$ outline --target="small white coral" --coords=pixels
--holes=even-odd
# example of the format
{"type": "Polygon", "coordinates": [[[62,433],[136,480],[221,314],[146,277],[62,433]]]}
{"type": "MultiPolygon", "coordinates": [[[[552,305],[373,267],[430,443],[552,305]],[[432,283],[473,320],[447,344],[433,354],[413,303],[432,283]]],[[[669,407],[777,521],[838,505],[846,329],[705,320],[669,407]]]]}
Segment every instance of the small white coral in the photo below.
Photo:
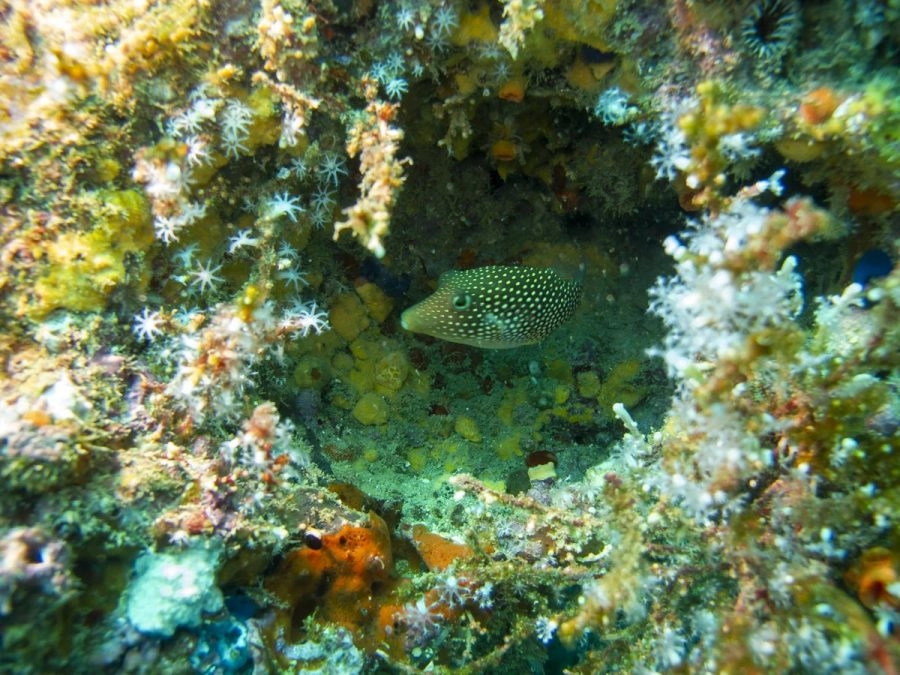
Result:
{"type": "Polygon", "coordinates": [[[162,327],[163,321],[159,312],[153,311],[146,306],[139,315],[135,315],[133,323],[132,330],[137,337],[152,343],[157,336],[162,334],[162,327]]]}
{"type": "Polygon", "coordinates": [[[438,632],[443,616],[440,612],[436,611],[436,607],[427,603],[424,597],[420,597],[416,602],[406,603],[396,617],[405,629],[406,633],[405,639],[407,648],[412,648],[423,644],[438,632]]]}
{"type": "Polygon", "coordinates": [[[451,6],[439,6],[432,16],[432,26],[436,35],[440,37],[447,37],[452,33],[453,29],[458,26],[459,22],[456,12],[451,6]]]}
{"type": "Polygon", "coordinates": [[[288,260],[288,265],[278,271],[276,276],[287,286],[292,287],[294,291],[298,291],[300,286],[308,286],[309,284],[306,278],[306,274],[300,270],[288,260]]]}
{"type": "Polygon", "coordinates": [[[204,264],[199,262],[189,274],[192,278],[191,287],[195,289],[200,293],[213,292],[224,279],[217,274],[222,269],[222,265],[214,265],[213,261],[209,260],[204,264]]]}
{"type": "Polygon", "coordinates": [[[299,198],[286,192],[278,192],[263,200],[260,209],[261,219],[268,221],[273,221],[285,215],[292,223],[296,223],[299,214],[303,213],[305,209],[302,205],[299,198]]]}
{"type": "Polygon", "coordinates": [[[613,87],[604,91],[598,98],[593,110],[594,115],[602,120],[605,125],[622,125],[631,119],[638,111],[637,107],[629,105],[629,98],[627,94],[617,87],[613,87]]]}
{"type": "Polygon", "coordinates": [[[559,625],[557,621],[548,617],[540,616],[535,622],[536,635],[539,641],[545,645],[549,644],[553,639],[556,634],[559,625]]]}
{"type": "Polygon", "coordinates": [[[251,236],[250,229],[242,229],[237,231],[237,233],[228,239],[228,253],[233,254],[243,248],[254,248],[259,246],[259,239],[251,236]]]}
{"type": "Polygon", "coordinates": [[[223,135],[228,136],[238,137],[247,135],[252,118],[252,111],[247,105],[236,99],[230,99],[226,104],[220,120],[223,135]]]}
{"type": "Polygon", "coordinates": [[[678,630],[664,624],[659,631],[654,650],[656,655],[657,663],[658,667],[664,670],[680,666],[684,659],[686,648],[686,641],[683,635],[678,630]]]}
{"type": "Polygon", "coordinates": [[[396,26],[402,30],[407,31],[415,27],[417,20],[416,12],[410,7],[401,5],[398,9],[395,18],[396,26]]]}
{"type": "Polygon", "coordinates": [[[400,100],[408,90],[408,82],[403,77],[394,77],[387,81],[384,86],[385,92],[390,99],[395,100],[400,100]]]}
{"type": "Polygon", "coordinates": [[[292,333],[299,333],[303,338],[313,332],[318,335],[330,328],[327,313],[320,310],[315,302],[308,303],[298,303],[286,313],[281,323],[282,329],[292,333]]]}
{"type": "Polygon", "coordinates": [[[228,156],[237,159],[241,154],[249,151],[245,143],[249,138],[249,130],[252,119],[252,111],[247,105],[236,99],[230,99],[225,106],[220,119],[221,131],[221,140],[222,146],[228,156]]]}
{"type": "Polygon", "coordinates": [[[185,158],[189,166],[194,167],[204,165],[209,163],[211,158],[209,153],[207,140],[204,137],[192,136],[186,139],[185,138],[186,152],[185,158]]]}
{"type": "Polygon", "coordinates": [[[340,181],[340,176],[346,176],[347,172],[344,161],[337,153],[332,152],[328,152],[323,154],[317,173],[321,180],[327,185],[337,187],[340,181]]]}

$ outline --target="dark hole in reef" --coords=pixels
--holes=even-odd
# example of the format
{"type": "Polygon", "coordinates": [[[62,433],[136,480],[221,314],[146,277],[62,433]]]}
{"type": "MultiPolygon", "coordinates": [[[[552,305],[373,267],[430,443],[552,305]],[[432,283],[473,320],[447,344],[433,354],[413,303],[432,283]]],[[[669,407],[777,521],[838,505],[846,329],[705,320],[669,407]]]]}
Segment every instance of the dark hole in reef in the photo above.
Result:
{"type": "Polygon", "coordinates": [[[256,616],[260,609],[259,604],[249,596],[239,591],[232,593],[226,593],[225,598],[225,606],[234,618],[240,621],[245,621],[256,616]]]}
{"type": "Polygon", "coordinates": [[[489,194],[493,195],[506,187],[507,183],[501,175],[500,173],[492,169],[489,174],[489,194]]]}
{"type": "Polygon", "coordinates": [[[555,454],[547,450],[537,450],[526,456],[525,461],[527,467],[534,467],[550,463],[557,464],[558,460],[555,454]]]}
{"type": "Polygon", "coordinates": [[[865,590],[868,597],[878,600],[887,597],[887,585],[882,581],[873,581],[865,590]]]}
{"type": "Polygon", "coordinates": [[[291,624],[294,628],[295,634],[290,637],[292,641],[296,640],[300,637],[299,633],[303,626],[306,619],[315,612],[318,606],[317,602],[311,598],[302,598],[294,605],[291,617],[291,624]]]}
{"type": "Polygon", "coordinates": [[[768,43],[773,41],[779,22],[783,13],[778,11],[764,12],[754,24],[754,30],[759,40],[765,43],[768,43]]]}
{"type": "Polygon", "coordinates": [[[617,58],[615,53],[611,52],[604,52],[587,45],[582,45],[579,50],[580,55],[585,62],[591,64],[600,64],[614,62],[617,58]]]}
{"type": "Polygon", "coordinates": [[[321,538],[317,535],[311,532],[307,532],[304,536],[304,542],[307,547],[313,550],[320,550],[323,545],[321,538]]]}
{"type": "Polygon", "coordinates": [[[563,218],[563,225],[567,233],[573,236],[584,234],[591,230],[595,223],[594,219],[589,215],[585,213],[575,211],[566,214],[563,218]]]}
{"type": "Polygon", "coordinates": [[[332,582],[332,578],[329,573],[325,573],[319,580],[313,595],[317,598],[322,598],[327,594],[332,582]]]}
{"type": "Polygon", "coordinates": [[[26,549],[25,559],[26,563],[33,564],[43,562],[42,547],[34,544],[29,544],[26,549]]]}
{"type": "Polygon", "coordinates": [[[105,616],[105,612],[100,609],[91,609],[84,617],[85,625],[92,627],[98,625],[102,621],[105,616]]]}

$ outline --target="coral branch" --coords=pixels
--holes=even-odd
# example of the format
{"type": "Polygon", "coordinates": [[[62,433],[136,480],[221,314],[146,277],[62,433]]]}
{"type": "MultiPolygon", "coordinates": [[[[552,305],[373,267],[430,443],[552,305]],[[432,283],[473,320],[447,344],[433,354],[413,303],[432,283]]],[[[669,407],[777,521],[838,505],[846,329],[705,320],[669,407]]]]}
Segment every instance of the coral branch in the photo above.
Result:
{"type": "MultiPolygon", "coordinates": [[[[404,182],[403,165],[411,163],[411,159],[406,158],[398,160],[396,156],[403,136],[403,130],[391,125],[399,106],[376,100],[370,100],[363,119],[359,120],[350,131],[347,146],[350,157],[360,156],[360,169],[362,176],[359,186],[361,194],[354,205],[344,210],[347,219],[335,224],[335,241],[342,230],[349,229],[364,246],[378,257],[383,257],[385,253],[383,238],[389,233],[391,209],[396,199],[397,191],[404,182]]],[[[374,84],[370,82],[369,91],[374,95],[374,84]]]]}

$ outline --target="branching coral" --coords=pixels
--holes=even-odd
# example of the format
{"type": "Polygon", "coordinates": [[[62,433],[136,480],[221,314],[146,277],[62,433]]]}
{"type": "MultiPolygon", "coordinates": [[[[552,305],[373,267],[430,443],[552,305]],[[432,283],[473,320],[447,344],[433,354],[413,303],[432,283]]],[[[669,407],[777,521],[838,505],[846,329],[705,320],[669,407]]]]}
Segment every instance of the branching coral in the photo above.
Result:
{"type": "Polygon", "coordinates": [[[265,61],[264,67],[268,70],[276,72],[279,80],[289,81],[292,60],[311,60],[318,55],[318,36],[315,16],[311,13],[301,14],[308,10],[305,3],[291,3],[295,9],[293,14],[285,9],[283,5],[276,0],[264,0],[261,4],[262,15],[257,25],[258,37],[256,46],[265,61]]]}
{"type": "Polygon", "coordinates": [[[374,82],[368,81],[367,88],[369,103],[363,117],[356,122],[348,136],[347,150],[351,157],[360,156],[360,171],[362,175],[359,187],[361,193],[354,205],[344,210],[347,219],[335,224],[335,240],[345,228],[350,230],[366,248],[378,257],[383,257],[385,253],[383,238],[389,233],[392,206],[396,200],[397,192],[404,182],[403,166],[412,162],[409,158],[400,159],[396,157],[404,131],[391,125],[399,106],[379,101],[374,98],[376,89],[374,82]]]}
{"type": "MultiPolygon", "coordinates": [[[[662,354],[672,375],[680,381],[685,395],[675,402],[681,412],[672,419],[682,434],[693,428],[708,430],[708,441],[696,439],[693,451],[683,460],[672,458],[664,491],[687,502],[687,508],[701,518],[725,503],[728,491],[741,483],[741,476],[756,474],[773,461],[772,450],[760,444],[759,434],[776,432],[779,420],[760,411],[748,434],[742,418],[749,412],[734,401],[737,386],[742,391],[750,384],[744,379],[782,377],[784,365],[777,363],[778,357],[793,357],[793,352],[768,354],[768,345],[779,345],[783,351],[797,345],[798,330],[794,320],[802,305],[800,280],[794,270],[797,261],[790,257],[776,270],[781,250],[798,239],[829,234],[829,219],[809,203],[788,204],[784,216],[755,207],[742,196],[733,203],[730,211],[708,221],[691,234],[687,245],[669,238],[667,248],[678,264],[678,277],[658,284],[653,290],[651,309],[663,317],[670,328],[662,354]]],[[[779,190],[775,179],[765,185],[779,190]]]]}
{"type": "Polygon", "coordinates": [[[513,59],[517,57],[527,32],[531,30],[542,20],[544,15],[542,7],[543,3],[539,0],[507,0],[504,4],[504,20],[500,27],[499,42],[509,52],[513,59]]]}

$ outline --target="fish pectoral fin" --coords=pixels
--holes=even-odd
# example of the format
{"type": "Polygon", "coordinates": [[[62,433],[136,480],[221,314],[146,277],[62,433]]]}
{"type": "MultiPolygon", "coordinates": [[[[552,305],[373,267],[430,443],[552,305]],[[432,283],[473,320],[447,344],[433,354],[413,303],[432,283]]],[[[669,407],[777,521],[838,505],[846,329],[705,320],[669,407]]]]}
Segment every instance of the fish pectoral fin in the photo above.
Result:
{"type": "Polygon", "coordinates": [[[493,313],[487,313],[484,317],[483,322],[498,342],[503,342],[513,344],[516,342],[516,337],[512,329],[510,322],[493,313]]]}
{"type": "Polygon", "coordinates": [[[502,337],[506,331],[507,325],[499,316],[491,312],[487,312],[484,316],[482,320],[483,325],[493,333],[502,337]]]}

